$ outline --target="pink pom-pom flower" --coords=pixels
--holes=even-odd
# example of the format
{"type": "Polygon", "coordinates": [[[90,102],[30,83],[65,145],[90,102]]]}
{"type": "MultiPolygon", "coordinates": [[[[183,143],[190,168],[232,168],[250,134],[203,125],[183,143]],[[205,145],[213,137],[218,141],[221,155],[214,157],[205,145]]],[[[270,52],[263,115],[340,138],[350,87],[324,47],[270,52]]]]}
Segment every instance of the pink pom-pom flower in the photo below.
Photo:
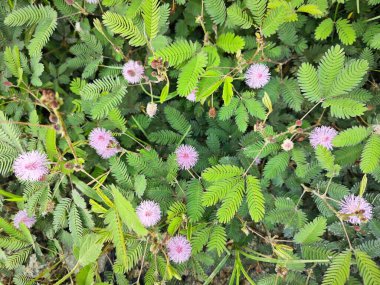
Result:
{"type": "Polygon", "coordinates": [[[256,89],[260,88],[264,86],[269,82],[270,78],[270,74],[269,69],[266,65],[262,64],[252,64],[248,69],[245,74],[245,81],[247,85],[251,88],[256,89]]]}
{"type": "Polygon", "coordinates": [[[332,141],[334,138],[338,133],[336,130],[330,127],[324,126],[323,126],[315,128],[310,134],[310,137],[309,137],[311,145],[315,148],[319,145],[321,145],[325,147],[330,150],[334,149],[333,148],[332,141]]]}
{"type": "Polygon", "coordinates": [[[371,219],[372,217],[372,205],[367,202],[364,198],[352,194],[345,197],[341,204],[341,207],[340,214],[342,214],[347,221],[353,224],[359,224],[364,223],[371,219]]]}
{"type": "Polygon", "coordinates": [[[122,72],[125,79],[130,83],[135,84],[140,82],[144,74],[144,67],[138,62],[133,60],[129,60],[126,64],[124,64],[122,72]]]}
{"type": "Polygon", "coordinates": [[[20,228],[20,223],[26,224],[24,225],[28,228],[31,228],[34,224],[36,221],[35,217],[31,216],[33,217],[28,216],[28,215],[26,210],[21,210],[15,215],[13,223],[16,228],[20,228]]]}
{"type": "Polygon", "coordinates": [[[24,181],[38,181],[43,178],[44,175],[48,174],[49,170],[48,169],[48,160],[46,155],[38,151],[29,151],[31,152],[26,152],[19,155],[14,162],[13,167],[14,172],[17,178],[24,181]]]}
{"type": "Polygon", "coordinates": [[[195,102],[196,100],[196,90],[194,90],[188,95],[187,95],[186,99],[190,101],[191,102],[195,102]]]}
{"type": "Polygon", "coordinates": [[[161,218],[161,211],[159,206],[156,202],[148,200],[144,201],[143,200],[137,208],[136,211],[140,221],[145,227],[149,227],[153,226],[157,224],[161,218]]]}
{"type": "Polygon", "coordinates": [[[293,141],[289,139],[285,139],[282,144],[281,147],[284,151],[289,151],[293,149],[294,145],[293,141]]]}
{"type": "Polygon", "coordinates": [[[96,128],[91,131],[91,132],[89,136],[89,145],[96,150],[96,151],[101,157],[105,159],[109,158],[113,156],[120,151],[120,148],[118,143],[116,139],[113,137],[111,132],[106,130],[102,128],[96,128]]]}
{"type": "Polygon", "coordinates": [[[189,145],[180,145],[175,152],[176,154],[177,162],[180,168],[185,170],[189,170],[191,168],[195,166],[198,160],[198,153],[195,148],[189,145]]]}
{"type": "Polygon", "coordinates": [[[169,259],[176,263],[182,263],[188,261],[191,256],[191,250],[192,250],[190,242],[185,238],[187,237],[182,236],[178,236],[172,237],[167,243],[167,247],[169,259]]]}

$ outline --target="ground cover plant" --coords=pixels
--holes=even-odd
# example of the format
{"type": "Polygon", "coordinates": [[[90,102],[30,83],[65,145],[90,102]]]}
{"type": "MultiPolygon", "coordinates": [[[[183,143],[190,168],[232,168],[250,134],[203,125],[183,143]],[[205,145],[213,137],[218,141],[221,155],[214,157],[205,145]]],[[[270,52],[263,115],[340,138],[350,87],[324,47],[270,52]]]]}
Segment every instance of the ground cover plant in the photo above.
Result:
{"type": "Polygon", "coordinates": [[[380,0],[161,0],[2,0],[0,6],[0,284],[271,284],[380,285],[380,116],[377,112],[380,101],[379,71],[380,27],[380,0]]]}

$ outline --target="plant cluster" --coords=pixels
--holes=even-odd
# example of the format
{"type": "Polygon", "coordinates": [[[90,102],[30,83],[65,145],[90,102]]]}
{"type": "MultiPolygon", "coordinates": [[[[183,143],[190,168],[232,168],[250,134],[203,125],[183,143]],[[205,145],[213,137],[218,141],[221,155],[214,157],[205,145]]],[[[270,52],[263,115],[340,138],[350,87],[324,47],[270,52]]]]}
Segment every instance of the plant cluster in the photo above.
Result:
{"type": "Polygon", "coordinates": [[[380,47],[379,0],[91,0],[0,0],[0,284],[148,284],[271,284],[380,285],[380,116],[377,112],[380,102],[379,69],[380,47]]]}

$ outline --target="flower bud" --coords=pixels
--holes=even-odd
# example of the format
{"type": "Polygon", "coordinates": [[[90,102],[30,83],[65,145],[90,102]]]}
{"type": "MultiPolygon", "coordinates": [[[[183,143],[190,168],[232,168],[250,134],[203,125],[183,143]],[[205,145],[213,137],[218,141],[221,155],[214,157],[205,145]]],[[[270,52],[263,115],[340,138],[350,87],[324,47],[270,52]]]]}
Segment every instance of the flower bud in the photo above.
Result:
{"type": "Polygon", "coordinates": [[[148,102],[146,109],[147,115],[151,118],[153,118],[155,115],[157,111],[157,104],[152,102],[150,102],[149,104],[148,102]]]}

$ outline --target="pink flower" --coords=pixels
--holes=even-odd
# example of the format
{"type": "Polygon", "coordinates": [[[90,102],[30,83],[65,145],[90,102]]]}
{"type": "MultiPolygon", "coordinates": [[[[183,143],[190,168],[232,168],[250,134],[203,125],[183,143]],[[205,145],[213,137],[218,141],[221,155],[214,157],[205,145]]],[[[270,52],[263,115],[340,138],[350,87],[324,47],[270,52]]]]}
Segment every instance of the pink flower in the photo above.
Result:
{"type": "Polygon", "coordinates": [[[120,151],[120,148],[118,143],[116,139],[113,137],[111,132],[106,130],[102,128],[96,128],[91,131],[91,132],[89,136],[89,145],[96,150],[96,151],[101,157],[105,159],[109,158],[113,156],[120,151]]]}
{"type": "Polygon", "coordinates": [[[31,228],[34,224],[36,221],[35,217],[29,217],[26,210],[21,210],[23,211],[20,211],[15,215],[13,223],[16,228],[20,228],[20,223],[26,224],[24,225],[28,228],[31,228]]]}
{"type": "Polygon", "coordinates": [[[294,143],[289,139],[285,139],[287,140],[284,140],[281,146],[283,150],[288,151],[292,150],[294,146],[294,143]]]}
{"type": "Polygon", "coordinates": [[[124,77],[128,82],[133,84],[138,83],[140,82],[144,74],[144,67],[138,62],[133,60],[129,60],[126,64],[124,64],[122,72],[124,77]]]}
{"type": "Polygon", "coordinates": [[[149,104],[148,102],[146,109],[147,115],[151,118],[153,118],[155,115],[157,111],[157,104],[152,102],[150,102],[149,104]]]}
{"type": "Polygon", "coordinates": [[[39,181],[45,175],[49,173],[48,166],[48,162],[46,154],[44,154],[38,151],[29,151],[31,152],[26,152],[19,155],[14,162],[13,166],[14,172],[17,178],[24,181],[39,181]]]}
{"type": "Polygon", "coordinates": [[[190,244],[186,237],[182,236],[175,236],[170,239],[167,243],[168,255],[170,259],[171,260],[176,263],[182,263],[188,260],[191,256],[191,251],[192,249],[190,244]]]}
{"type": "Polygon", "coordinates": [[[372,205],[367,202],[364,198],[352,194],[345,197],[341,205],[341,208],[340,213],[344,216],[347,221],[353,224],[360,224],[366,222],[372,218],[372,205]]]}
{"type": "Polygon", "coordinates": [[[142,201],[138,207],[137,206],[136,212],[141,222],[145,227],[149,227],[153,226],[157,224],[161,218],[161,211],[159,206],[156,202],[148,200],[144,201],[142,201]]]}
{"type": "Polygon", "coordinates": [[[195,102],[196,100],[196,90],[194,90],[185,98],[188,100],[192,102],[195,102]]]}
{"type": "Polygon", "coordinates": [[[338,134],[336,130],[330,127],[324,126],[321,127],[318,127],[313,130],[310,134],[310,141],[311,145],[315,148],[319,145],[321,145],[325,147],[330,150],[333,150],[332,141],[337,134],[338,134]]]}
{"type": "Polygon", "coordinates": [[[270,74],[269,69],[266,65],[262,64],[254,64],[250,66],[246,72],[245,76],[246,80],[246,84],[251,88],[256,89],[260,88],[264,86],[269,82],[270,78],[270,74]]]}
{"type": "Polygon", "coordinates": [[[176,152],[177,162],[179,165],[181,169],[188,170],[193,167],[194,167],[198,160],[198,153],[195,148],[189,145],[182,145],[177,148],[176,152]]]}

